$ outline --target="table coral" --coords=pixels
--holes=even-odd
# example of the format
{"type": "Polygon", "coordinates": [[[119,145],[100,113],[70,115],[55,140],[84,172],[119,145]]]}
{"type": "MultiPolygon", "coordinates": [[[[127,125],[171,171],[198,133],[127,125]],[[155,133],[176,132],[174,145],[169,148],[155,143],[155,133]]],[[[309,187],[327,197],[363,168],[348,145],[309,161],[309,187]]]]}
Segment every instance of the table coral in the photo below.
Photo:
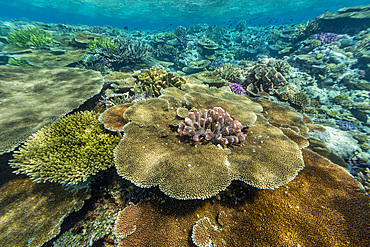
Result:
{"type": "Polygon", "coordinates": [[[117,144],[119,137],[110,133],[106,133],[104,128],[98,121],[98,114],[88,111],[84,111],[69,115],[42,129],[30,137],[28,141],[14,153],[14,160],[9,164],[14,168],[18,168],[15,173],[27,174],[33,180],[37,182],[54,182],[71,184],[75,184],[86,181],[90,176],[95,174],[99,171],[107,169],[113,165],[113,155],[112,150],[117,144]]]}
{"type": "MultiPolygon", "coordinates": [[[[124,117],[132,121],[124,126],[124,136],[114,152],[117,171],[123,177],[142,187],[150,187],[158,185],[165,194],[178,199],[185,199],[208,198],[223,190],[235,179],[240,180],[259,188],[276,188],[292,180],[304,166],[300,149],[297,144],[292,141],[277,128],[272,126],[260,113],[256,113],[248,109],[249,103],[243,104],[201,93],[193,92],[186,93],[183,98],[188,108],[205,109],[210,109],[217,106],[223,108],[237,119],[246,129],[243,135],[247,134],[246,139],[242,144],[225,148],[216,145],[211,142],[205,143],[196,143],[182,140],[176,130],[181,121],[181,117],[177,115],[177,107],[173,104],[181,100],[171,96],[168,90],[165,96],[140,102],[126,110],[124,117]]],[[[180,94],[175,93],[176,97],[181,97],[180,94]]],[[[185,108],[181,108],[183,112],[185,108]]]]}
{"type": "Polygon", "coordinates": [[[93,71],[89,71],[73,68],[22,67],[16,66],[0,66],[0,92],[1,90],[0,100],[2,103],[2,109],[0,113],[0,145],[0,154],[11,151],[31,135],[39,130],[43,127],[76,108],[100,91],[103,85],[103,78],[99,72],[93,71]]]}

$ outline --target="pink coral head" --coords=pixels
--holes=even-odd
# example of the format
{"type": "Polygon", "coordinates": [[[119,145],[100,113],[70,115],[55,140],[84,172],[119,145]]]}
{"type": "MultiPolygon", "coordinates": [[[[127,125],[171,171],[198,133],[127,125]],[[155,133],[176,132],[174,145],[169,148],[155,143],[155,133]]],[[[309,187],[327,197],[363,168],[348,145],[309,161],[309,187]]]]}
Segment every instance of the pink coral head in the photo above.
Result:
{"type": "Polygon", "coordinates": [[[203,111],[200,110],[188,113],[188,117],[185,118],[184,122],[180,123],[178,130],[179,136],[187,136],[192,137],[192,141],[199,141],[203,140],[208,141],[212,141],[217,143],[221,143],[226,145],[236,143],[240,143],[246,140],[246,134],[242,133],[243,125],[221,107],[215,107],[212,109],[207,109],[203,111]]]}

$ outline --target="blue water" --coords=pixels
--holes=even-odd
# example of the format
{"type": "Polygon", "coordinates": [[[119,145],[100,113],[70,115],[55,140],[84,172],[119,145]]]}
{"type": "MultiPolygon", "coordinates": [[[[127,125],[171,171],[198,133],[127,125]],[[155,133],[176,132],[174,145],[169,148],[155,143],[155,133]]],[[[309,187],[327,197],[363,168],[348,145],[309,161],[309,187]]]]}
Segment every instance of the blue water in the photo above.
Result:
{"type": "Polygon", "coordinates": [[[292,23],[312,19],[327,11],[331,12],[336,11],[340,8],[361,5],[370,4],[370,0],[358,0],[354,1],[342,0],[231,0],[184,0],[180,1],[174,0],[103,0],[35,0],[31,1],[23,0],[14,0],[10,1],[0,0],[0,16],[3,20],[17,18],[27,18],[31,20],[52,23],[96,25],[102,26],[109,25],[120,28],[126,26],[130,28],[154,28],[203,23],[219,25],[235,25],[239,20],[244,19],[251,25],[260,25],[292,23]]]}

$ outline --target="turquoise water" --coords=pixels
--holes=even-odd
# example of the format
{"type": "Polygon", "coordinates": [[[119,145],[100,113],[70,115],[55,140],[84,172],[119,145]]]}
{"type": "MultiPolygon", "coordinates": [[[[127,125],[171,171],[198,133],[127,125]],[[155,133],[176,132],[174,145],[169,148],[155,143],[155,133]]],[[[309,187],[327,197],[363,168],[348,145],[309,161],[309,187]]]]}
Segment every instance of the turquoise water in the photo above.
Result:
{"type": "Polygon", "coordinates": [[[91,0],[71,0],[63,1],[59,0],[53,1],[42,0],[30,1],[19,0],[7,1],[2,0],[0,3],[0,17],[7,18],[28,18],[35,21],[41,21],[51,23],[98,25],[100,26],[111,25],[115,27],[146,28],[167,27],[181,25],[188,25],[200,23],[233,25],[238,21],[242,19],[247,19],[253,25],[280,24],[298,22],[315,18],[326,11],[334,12],[340,8],[360,5],[369,4],[369,1],[363,0],[349,1],[343,0],[330,0],[326,1],[316,0],[302,0],[298,1],[282,0],[257,0],[259,1],[233,0],[229,1],[223,0],[187,0],[183,1],[169,0],[164,1],[150,0],[111,0],[107,1],[91,0]]]}
{"type": "Polygon", "coordinates": [[[162,0],[0,0],[0,247],[111,247],[115,246],[168,247],[267,247],[370,247],[370,0],[324,0],[162,0]]]}

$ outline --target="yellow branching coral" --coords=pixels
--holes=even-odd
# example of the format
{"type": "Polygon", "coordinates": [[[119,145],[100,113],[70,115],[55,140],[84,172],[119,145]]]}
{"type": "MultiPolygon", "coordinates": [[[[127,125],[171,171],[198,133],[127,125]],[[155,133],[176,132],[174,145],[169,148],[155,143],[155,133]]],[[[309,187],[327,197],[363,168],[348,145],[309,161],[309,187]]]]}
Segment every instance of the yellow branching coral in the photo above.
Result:
{"type": "Polygon", "coordinates": [[[138,186],[145,187],[158,186],[166,194],[174,198],[185,199],[208,198],[223,190],[235,179],[240,180],[259,188],[276,188],[292,180],[304,166],[301,152],[297,144],[290,139],[279,129],[269,124],[262,114],[247,109],[248,104],[236,103],[230,100],[221,99],[205,93],[191,92],[184,94],[183,101],[188,108],[174,106],[180,101],[181,95],[174,90],[165,90],[166,94],[158,98],[140,102],[126,110],[124,117],[132,121],[124,126],[125,135],[114,151],[117,172],[123,177],[130,180],[138,186]],[[243,131],[246,135],[244,143],[225,147],[207,141],[197,142],[181,137],[177,132],[177,127],[183,120],[184,112],[191,107],[199,109],[209,109],[215,107],[221,107],[231,114],[246,127],[243,131]],[[173,92],[177,99],[171,96],[169,92],[173,92]]]}
{"type": "Polygon", "coordinates": [[[14,160],[12,160],[10,165],[14,168],[19,168],[14,172],[26,174],[33,180],[37,182],[55,182],[71,184],[75,184],[85,181],[92,175],[96,174],[98,171],[107,169],[113,165],[113,149],[119,140],[118,136],[106,132],[103,126],[98,121],[98,114],[88,111],[84,111],[69,115],[42,129],[30,137],[28,141],[17,151],[14,154],[14,160]]]}
{"type": "Polygon", "coordinates": [[[140,73],[136,75],[132,75],[137,79],[139,85],[144,92],[153,92],[155,97],[160,95],[160,90],[163,88],[171,87],[175,87],[180,88],[182,84],[183,84],[187,81],[182,77],[180,76],[176,76],[176,75],[172,73],[168,73],[157,67],[153,68],[152,68],[145,72],[140,73]]]}

